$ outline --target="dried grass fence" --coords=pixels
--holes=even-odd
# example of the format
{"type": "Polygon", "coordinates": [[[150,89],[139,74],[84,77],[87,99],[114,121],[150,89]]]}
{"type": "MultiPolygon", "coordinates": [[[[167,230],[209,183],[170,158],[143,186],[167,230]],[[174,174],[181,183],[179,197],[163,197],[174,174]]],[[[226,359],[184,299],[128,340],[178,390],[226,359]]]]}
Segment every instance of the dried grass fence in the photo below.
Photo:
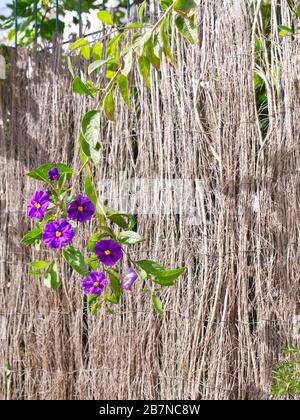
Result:
{"type": "Polygon", "coordinates": [[[9,80],[0,82],[1,230],[1,281],[0,308],[2,328],[0,359],[3,376],[0,388],[1,398],[12,399],[263,399],[269,396],[271,373],[284,345],[298,342],[293,335],[293,319],[299,313],[299,142],[300,100],[299,77],[299,36],[278,39],[278,22],[291,23],[294,18],[285,0],[272,0],[271,55],[266,54],[255,64],[255,32],[261,30],[261,14],[250,9],[248,0],[230,1],[202,1],[198,14],[201,38],[200,46],[192,47],[174,38],[177,65],[173,68],[164,63],[160,78],[153,74],[150,92],[146,91],[137,75],[132,82],[138,87],[134,110],[130,113],[119,102],[117,123],[103,125],[103,162],[97,172],[98,179],[115,178],[124,170],[129,177],[168,179],[200,179],[204,186],[197,206],[203,222],[198,226],[187,226],[185,216],[157,214],[139,217],[140,230],[148,237],[140,256],[156,258],[168,266],[186,265],[187,273],[177,286],[165,291],[166,311],[162,319],[154,313],[143,296],[142,287],[138,286],[135,296],[126,296],[119,312],[113,317],[100,312],[95,318],[83,318],[83,300],[78,276],[63,269],[63,288],[56,294],[48,291],[39,281],[27,275],[26,263],[40,254],[20,247],[19,240],[29,227],[25,214],[25,204],[35,188],[23,175],[28,169],[48,161],[63,161],[78,168],[78,136],[80,120],[85,109],[92,106],[87,99],[71,94],[70,79],[59,47],[51,54],[44,52],[10,51],[9,80]],[[266,136],[262,138],[253,84],[254,66],[259,65],[267,84],[269,127],[266,136]]]}

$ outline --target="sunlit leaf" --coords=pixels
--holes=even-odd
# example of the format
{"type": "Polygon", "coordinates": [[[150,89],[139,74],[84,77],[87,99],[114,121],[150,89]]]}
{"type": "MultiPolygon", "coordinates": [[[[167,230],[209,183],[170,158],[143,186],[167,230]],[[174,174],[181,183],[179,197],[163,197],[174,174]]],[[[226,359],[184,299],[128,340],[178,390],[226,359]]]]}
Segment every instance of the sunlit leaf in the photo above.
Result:
{"type": "Polygon", "coordinates": [[[64,164],[56,163],[52,163],[54,164],[45,164],[31,170],[30,172],[26,173],[26,175],[37,180],[43,181],[45,182],[49,182],[48,173],[50,169],[54,168],[58,168],[58,170],[61,175],[66,174],[72,174],[73,170],[68,166],[64,164]]]}
{"type": "Polygon", "coordinates": [[[87,40],[83,38],[80,38],[78,39],[73,43],[69,46],[69,49],[72,51],[88,44],[87,40]]]}
{"type": "Polygon", "coordinates": [[[147,273],[152,275],[156,275],[158,273],[163,271],[164,269],[161,265],[156,262],[152,260],[148,260],[144,259],[146,260],[139,260],[135,263],[147,273]]]}
{"type": "Polygon", "coordinates": [[[143,79],[146,86],[146,87],[150,89],[150,63],[147,57],[141,56],[138,59],[138,65],[139,71],[143,79]]]}
{"type": "Polygon", "coordinates": [[[144,47],[144,52],[146,56],[152,65],[157,69],[161,68],[160,67],[160,58],[155,54],[154,47],[154,40],[152,36],[145,44],[144,47]]]}
{"type": "Polygon", "coordinates": [[[80,48],[80,52],[83,57],[87,60],[89,60],[91,55],[90,46],[87,44],[80,48]]]}
{"type": "Polygon", "coordinates": [[[108,11],[104,10],[103,10],[97,13],[97,15],[98,19],[103,23],[107,25],[114,26],[114,22],[112,17],[110,13],[108,11]]]}
{"type": "Polygon", "coordinates": [[[88,68],[88,73],[89,75],[96,70],[100,68],[104,65],[110,60],[108,59],[106,60],[97,60],[91,63],[88,68]]]}
{"type": "Polygon", "coordinates": [[[42,229],[40,228],[36,228],[30,231],[24,236],[23,237],[20,242],[22,246],[28,246],[40,240],[42,236],[42,229]]]}
{"type": "Polygon", "coordinates": [[[82,94],[86,94],[92,97],[94,96],[94,92],[81,80],[79,76],[78,76],[73,79],[72,85],[72,89],[74,93],[82,94]]]}
{"type": "Polygon", "coordinates": [[[114,121],[115,104],[114,101],[112,92],[112,88],[107,94],[104,99],[104,112],[106,116],[110,121],[114,121]]]}
{"type": "Polygon", "coordinates": [[[195,14],[196,10],[200,3],[200,0],[176,0],[174,4],[174,10],[184,17],[184,18],[189,19],[195,14]]]}
{"type": "Polygon", "coordinates": [[[180,33],[187,39],[190,43],[195,44],[198,42],[198,30],[196,26],[194,21],[194,17],[193,17],[189,20],[184,19],[181,15],[177,14],[176,13],[175,20],[175,24],[180,33]]]}
{"type": "Polygon", "coordinates": [[[88,276],[89,272],[84,262],[84,259],[81,252],[76,248],[71,245],[64,247],[62,251],[62,254],[67,263],[77,272],[83,276],[88,276]]]}
{"type": "Polygon", "coordinates": [[[46,275],[44,279],[44,282],[45,286],[51,289],[55,290],[58,288],[60,280],[59,282],[59,280],[58,269],[56,261],[53,261],[49,266],[47,270],[46,275]]]}
{"type": "Polygon", "coordinates": [[[159,297],[154,295],[152,297],[152,304],[157,313],[162,314],[163,314],[163,306],[161,301],[159,297]]]}
{"type": "Polygon", "coordinates": [[[129,97],[128,78],[128,77],[123,74],[120,74],[117,80],[117,82],[120,92],[125,103],[128,107],[130,110],[131,106],[131,105],[129,97]]]}
{"type": "Polygon", "coordinates": [[[143,242],[144,238],[139,234],[137,232],[131,231],[123,231],[118,234],[118,241],[124,244],[130,244],[130,245],[139,243],[143,242]]]}
{"type": "Polygon", "coordinates": [[[97,147],[96,146],[99,141],[100,129],[100,111],[96,110],[92,110],[87,112],[86,112],[82,120],[81,130],[83,135],[86,142],[93,147],[97,147]]]}

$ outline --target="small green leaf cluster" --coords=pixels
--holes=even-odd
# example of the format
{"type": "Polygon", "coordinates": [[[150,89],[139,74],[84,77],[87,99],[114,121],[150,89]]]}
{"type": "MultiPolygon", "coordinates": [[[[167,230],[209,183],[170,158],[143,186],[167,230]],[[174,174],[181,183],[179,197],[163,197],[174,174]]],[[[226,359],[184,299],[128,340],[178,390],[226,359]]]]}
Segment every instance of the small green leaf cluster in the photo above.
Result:
{"type": "Polygon", "coordinates": [[[96,109],[103,111],[107,119],[111,121],[115,121],[115,95],[118,90],[127,108],[131,108],[130,82],[129,77],[132,70],[136,64],[140,75],[146,87],[150,89],[150,80],[151,68],[160,71],[161,62],[164,55],[172,66],[175,60],[172,53],[171,43],[175,29],[192,44],[198,43],[198,32],[195,21],[195,12],[200,0],[191,0],[187,1],[177,0],[173,1],[167,0],[161,0],[163,13],[156,23],[150,24],[144,15],[147,5],[147,1],[143,2],[139,9],[139,16],[140,22],[128,24],[124,26],[118,27],[111,14],[107,11],[100,11],[97,15],[102,24],[107,27],[108,33],[99,40],[91,44],[84,38],[78,38],[70,47],[70,52],[80,54],[85,60],[89,61],[88,72],[89,79],[84,80],[76,74],[69,59],[69,67],[74,77],[72,87],[74,93],[87,95],[94,97],[99,94],[100,98],[96,109]],[[102,46],[105,41],[105,48],[102,46]]]}
{"type": "Polygon", "coordinates": [[[295,347],[288,347],[284,349],[283,354],[284,358],[277,365],[273,375],[272,398],[275,399],[281,399],[293,397],[300,397],[300,349],[295,347]]]}

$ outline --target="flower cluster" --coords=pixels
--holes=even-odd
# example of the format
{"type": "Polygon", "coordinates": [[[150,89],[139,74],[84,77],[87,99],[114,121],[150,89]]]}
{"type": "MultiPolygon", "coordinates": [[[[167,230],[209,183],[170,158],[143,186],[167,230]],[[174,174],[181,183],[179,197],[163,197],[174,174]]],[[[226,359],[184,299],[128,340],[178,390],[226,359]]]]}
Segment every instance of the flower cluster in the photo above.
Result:
{"type": "Polygon", "coordinates": [[[88,172],[85,178],[85,195],[81,194],[73,195],[74,185],[66,185],[74,172],[65,164],[46,164],[28,173],[32,178],[45,182],[48,187],[46,191],[36,191],[27,206],[28,218],[37,220],[34,229],[24,236],[21,241],[22,245],[42,244],[54,251],[53,261],[35,261],[31,263],[32,267],[31,274],[44,276],[46,286],[56,290],[59,284],[59,278],[58,267],[61,256],[73,270],[77,271],[82,277],[82,291],[87,297],[87,303],[91,308],[92,315],[104,303],[105,309],[111,314],[110,304],[119,304],[122,290],[132,292],[135,283],[139,277],[143,282],[143,291],[150,294],[152,303],[158,313],[162,313],[162,304],[156,293],[159,287],[171,286],[175,284],[175,280],[183,273],[184,269],[166,270],[155,261],[147,260],[132,260],[127,246],[135,245],[143,241],[143,237],[133,230],[135,223],[135,219],[131,214],[115,212],[99,214],[100,207],[95,188],[88,172]],[[97,231],[92,234],[84,251],[92,254],[85,258],[81,251],[72,244],[80,225],[96,221],[97,231]],[[119,262],[125,258],[128,264],[124,272],[119,262]],[[149,287],[144,287],[147,280],[149,287]]]}
{"type": "MultiPolygon", "coordinates": [[[[69,202],[63,218],[59,218],[43,224],[42,236],[41,237],[43,243],[48,247],[52,249],[60,249],[70,244],[73,240],[75,235],[74,222],[81,223],[85,223],[91,220],[95,214],[95,206],[89,198],[79,193],[75,198],[69,202]]],[[[123,253],[123,249],[120,243],[113,239],[102,239],[96,242],[94,248],[95,254],[99,262],[105,267],[113,267],[122,257],[123,253]]],[[[49,193],[44,191],[36,191],[28,205],[28,216],[31,218],[42,219],[46,216],[51,204],[51,199],[49,193]]],[[[107,275],[103,272],[99,271],[90,271],[89,276],[83,278],[82,283],[82,290],[87,295],[100,295],[103,291],[108,283],[107,275]]],[[[122,289],[131,291],[133,283],[137,280],[138,276],[133,268],[128,268],[120,285],[122,289]]],[[[62,176],[57,167],[53,167],[48,172],[48,179],[52,186],[56,184],[60,180],[62,176]]]]}

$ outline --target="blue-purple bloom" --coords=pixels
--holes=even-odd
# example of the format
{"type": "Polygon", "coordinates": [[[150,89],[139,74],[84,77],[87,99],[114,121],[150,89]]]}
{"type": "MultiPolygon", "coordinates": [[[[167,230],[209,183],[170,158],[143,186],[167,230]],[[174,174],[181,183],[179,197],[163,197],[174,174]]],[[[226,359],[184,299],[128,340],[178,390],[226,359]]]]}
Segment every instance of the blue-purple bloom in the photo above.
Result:
{"type": "Polygon", "coordinates": [[[95,253],[100,261],[105,265],[108,266],[113,266],[118,261],[119,261],[122,256],[122,249],[121,245],[117,242],[111,239],[105,239],[98,242],[96,243],[95,248],[95,253]]]}
{"type": "Polygon", "coordinates": [[[60,179],[61,175],[58,170],[59,169],[55,167],[51,169],[50,169],[48,173],[48,176],[51,181],[58,181],[60,179]]]}
{"type": "Polygon", "coordinates": [[[61,219],[56,221],[46,224],[43,231],[42,235],[42,239],[45,244],[46,245],[51,248],[61,248],[70,243],[73,240],[74,234],[73,226],[64,219],[61,219]]]}
{"type": "Polygon", "coordinates": [[[89,199],[89,198],[82,195],[78,194],[76,200],[71,202],[69,205],[67,213],[69,219],[77,221],[83,223],[91,219],[93,216],[95,212],[95,208],[93,204],[89,199]]]}
{"type": "Polygon", "coordinates": [[[134,269],[130,267],[126,270],[126,273],[124,279],[121,284],[121,288],[125,290],[131,291],[132,289],[132,287],[135,281],[137,280],[138,276],[134,269]]]}
{"type": "Polygon", "coordinates": [[[95,294],[101,294],[104,288],[108,281],[107,280],[104,273],[92,271],[89,276],[89,277],[83,279],[82,284],[82,289],[84,293],[88,295],[95,294]]]}
{"type": "Polygon", "coordinates": [[[28,216],[31,218],[35,218],[39,219],[43,218],[48,207],[50,203],[50,199],[48,193],[47,193],[43,191],[37,191],[33,196],[27,206],[28,210],[28,216]]]}

